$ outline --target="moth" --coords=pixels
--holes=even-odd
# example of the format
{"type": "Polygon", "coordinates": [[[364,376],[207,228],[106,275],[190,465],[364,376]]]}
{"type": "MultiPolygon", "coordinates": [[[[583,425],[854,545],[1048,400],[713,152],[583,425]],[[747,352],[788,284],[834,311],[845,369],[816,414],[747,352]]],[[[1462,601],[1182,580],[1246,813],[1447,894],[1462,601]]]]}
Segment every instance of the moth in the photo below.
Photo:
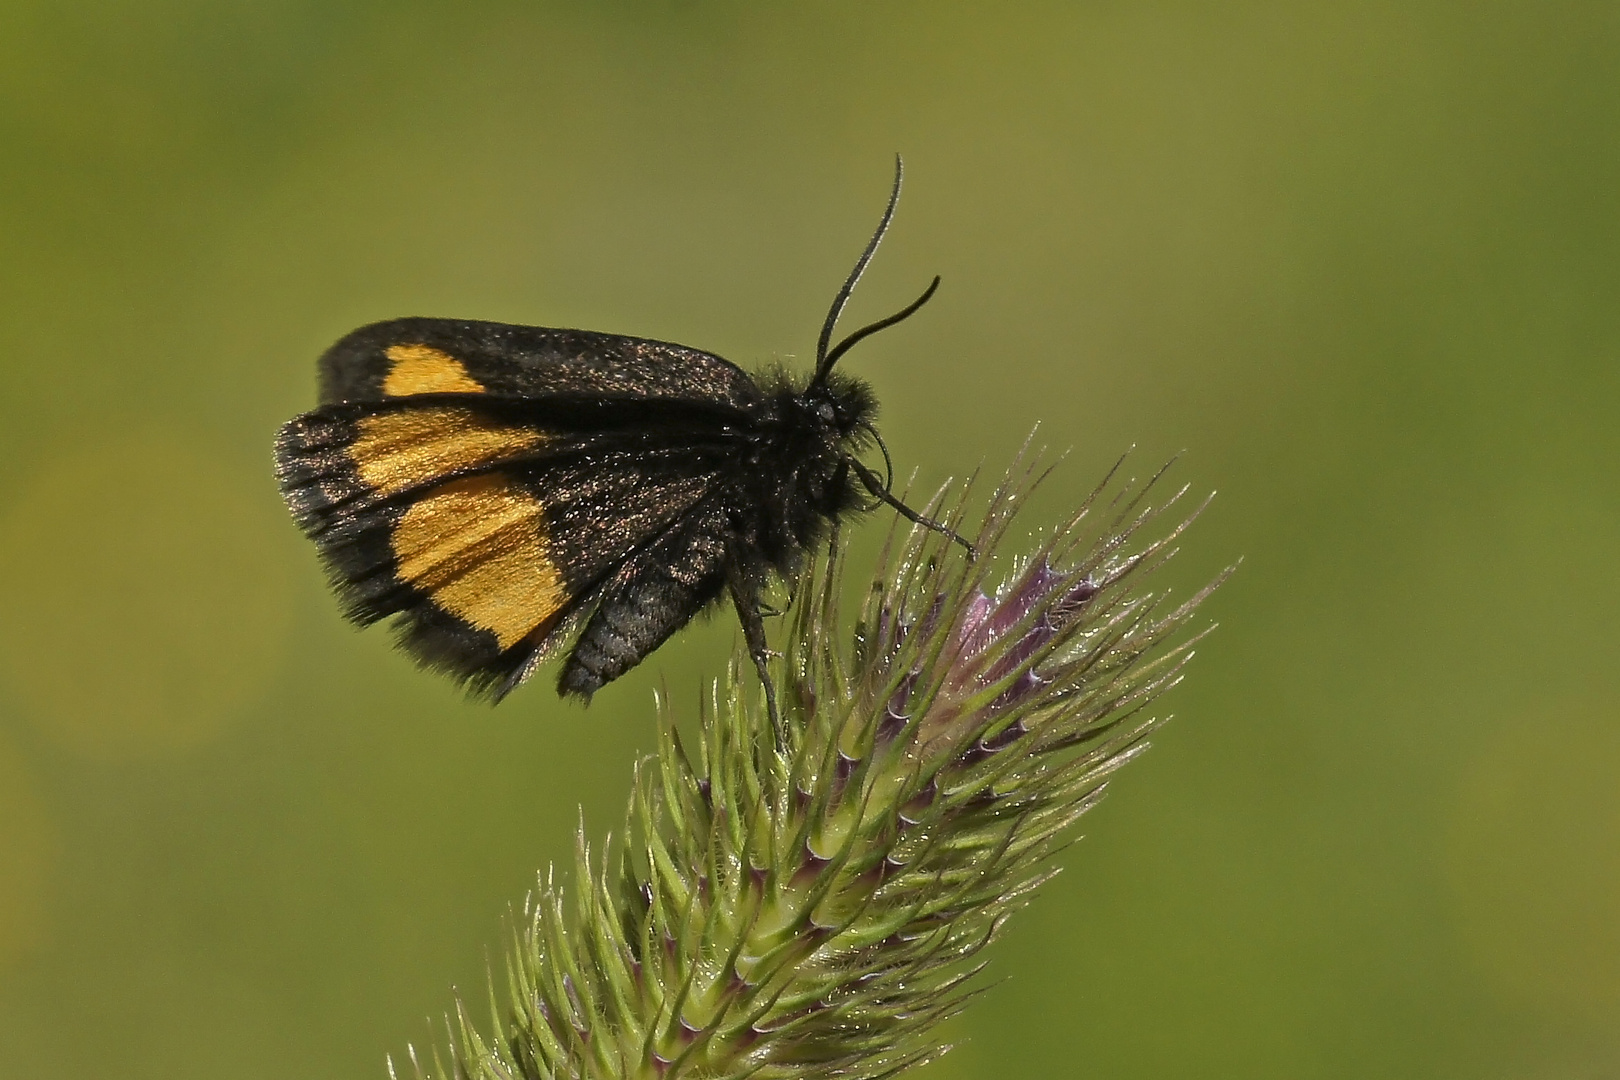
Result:
{"type": "Polygon", "coordinates": [[[860,459],[875,444],[890,461],[873,422],[878,404],[867,384],[834,368],[856,343],[911,316],[934,295],[939,277],[908,307],[831,343],[839,316],[892,221],[904,173],[897,157],[893,188],[880,223],[827,312],[809,378],[778,372],[755,377],[717,355],[676,344],[597,332],[439,318],[402,318],[364,326],[336,342],[319,361],[320,405],[281,427],[273,450],[279,488],[298,526],[315,543],[348,618],[361,626],[392,618],[402,647],[425,666],[447,672],[476,694],[499,700],[567,644],[558,693],[585,698],[623,674],[723,595],[733,604],[775,717],[762,600],[774,577],[787,579],[844,518],[887,504],[910,520],[961,540],[944,525],[918,514],[891,492],[892,467],[881,478],[860,459]]]}

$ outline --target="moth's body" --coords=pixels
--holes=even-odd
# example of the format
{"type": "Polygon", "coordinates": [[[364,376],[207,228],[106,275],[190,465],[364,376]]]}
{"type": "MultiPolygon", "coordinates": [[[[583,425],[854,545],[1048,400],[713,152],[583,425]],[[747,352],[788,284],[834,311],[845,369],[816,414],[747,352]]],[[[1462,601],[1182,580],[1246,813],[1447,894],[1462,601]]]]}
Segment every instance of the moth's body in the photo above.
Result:
{"type": "Polygon", "coordinates": [[[277,475],[295,519],[318,546],[350,618],[362,625],[394,617],[403,645],[420,660],[499,698],[580,627],[559,675],[559,692],[588,696],[632,667],[722,594],[730,594],[770,698],[761,598],[773,575],[788,576],[839,519],[876,498],[935,528],[899,503],[857,457],[874,431],[875,401],[864,383],[831,370],[839,355],[864,336],[909,314],[926,299],[828,349],[832,323],[882,233],[881,225],[824,326],[814,373],[798,383],[782,372],[757,380],[719,356],[675,344],[592,332],[459,320],[408,318],[373,324],[346,335],[321,358],[321,405],[283,426],[276,444],[277,475]]]}
{"type": "Polygon", "coordinates": [[[857,380],[840,377],[814,387],[794,387],[781,375],[762,384],[721,358],[672,344],[586,332],[468,321],[412,318],[374,324],[345,336],[321,360],[323,406],[286,425],[276,448],[284,493],[298,520],[320,547],[353,619],[364,624],[399,615],[403,642],[417,657],[498,695],[525,678],[567,627],[594,604],[560,676],[559,689],[587,696],[627,670],[729,588],[749,633],[771,574],[791,575],[808,546],[823,537],[831,523],[863,502],[843,458],[856,449],[873,413],[871,393],[857,380]]]}
{"type": "Polygon", "coordinates": [[[785,578],[795,573],[805,552],[842,516],[863,503],[844,460],[873,411],[869,392],[856,380],[840,380],[840,384],[813,391],[783,387],[765,396],[757,412],[736,417],[713,442],[695,438],[688,449],[712,464],[713,485],[670,535],[666,551],[647,559],[623,594],[606,599],[580,637],[561,674],[560,690],[588,695],[627,670],[728,588],[756,654],[764,649],[764,631],[759,619],[760,599],[772,572],[785,578]]]}

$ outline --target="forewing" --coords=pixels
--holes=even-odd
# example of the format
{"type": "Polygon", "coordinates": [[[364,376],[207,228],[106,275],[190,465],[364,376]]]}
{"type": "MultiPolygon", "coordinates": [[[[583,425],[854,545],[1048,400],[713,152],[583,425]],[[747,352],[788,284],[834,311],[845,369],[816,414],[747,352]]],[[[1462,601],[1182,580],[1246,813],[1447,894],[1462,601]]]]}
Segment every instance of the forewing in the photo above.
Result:
{"type": "Polygon", "coordinates": [[[372,401],[425,394],[474,393],[531,400],[597,398],[631,401],[677,402],[746,411],[759,404],[759,388],[746,373],[721,357],[675,344],[593,332],[463,320],[407,318],[373,324],[352,332],[329,349],[320,362],[322,403],[372,401]]]}
{"type": "Polygon", "coordinates": [[[403,645],[424,665],[446,670],[479,691],[502,691],[530,670],[534,658],[555,643],[609,574],[676,521],[713,487],[725,453],[689,432],[561,432],[503,419],[472,396],[418,403],[325,406],[287,423],[276,441],[277,468],[284,496],[298,523],[317,545],[349,618],[364,625],[393,616],[403,645]]]}

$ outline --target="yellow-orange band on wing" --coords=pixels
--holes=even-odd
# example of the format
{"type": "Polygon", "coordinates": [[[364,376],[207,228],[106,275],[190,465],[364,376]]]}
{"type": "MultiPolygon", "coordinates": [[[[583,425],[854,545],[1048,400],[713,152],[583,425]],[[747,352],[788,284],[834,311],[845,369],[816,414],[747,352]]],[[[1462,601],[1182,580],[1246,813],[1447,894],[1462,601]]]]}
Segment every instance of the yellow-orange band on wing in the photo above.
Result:
{"type": "Polygon", "coordinates": [[[395,344],[387,348],[386,353],[391,366],[382,383],[382,390],[385,395],[394,397],[433,393],[478,393],[484,390],[483,385],[473,378],[462,363],[443,351],[422,344],[395,344]]]}
{"type": "Polygon", "coordinates": [[[472,626],[493,633],[502,651],[511,647],[561,609],[571,597],[550,555],[546,522],[541,503],[500,476],[478,476],[446,484],[414,503],[395,527],[391,539],[400,577],[431,598],[433,603],[472,626]]]}
{"type": "Polygon", "coordinates": [[[357,422],[357,434],[347,451],[362,482],[382,496],[392,495],[462,470],[499,461],[539,446],[549,440],[545,432],[492,422],[458,406],[420,408],[366,417],[357,422]]]}

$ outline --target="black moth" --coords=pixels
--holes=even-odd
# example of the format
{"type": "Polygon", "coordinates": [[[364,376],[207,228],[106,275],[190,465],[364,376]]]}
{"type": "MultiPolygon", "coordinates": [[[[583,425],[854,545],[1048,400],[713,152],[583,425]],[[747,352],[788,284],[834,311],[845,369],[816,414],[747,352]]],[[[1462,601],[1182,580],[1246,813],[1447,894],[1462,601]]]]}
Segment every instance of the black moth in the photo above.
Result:
{"type": "Polygon", "coordinates": [[[349,618],[363,625],[393,617],[403,646],[425,665],[446,671],[496,700],[530,675],[579,626],[559,676],[558,692],[586,697],[630,669],[724,593],[734,605],[775,717],[761,602],[772,575],[789,576],[842,517],[886,503],[914,522],[966,541],[906,507],[857,455],[879,437],[872,424],[877,405],[867,384],[833,367],[860,340],[911,315],[935,293],[938,277],[914,304],[830,344],[837,318],[891,222],[903,174],[897,158],[894,186],[880,224],[831,306],[818,339],[815,370],[803,384],[782,373],[758,381],[725,359],[678,345],[607,334],[483,322],[413,318],[368,325],[339,341],[321,359],[321,406],[283,425],[274,448],[281,491],[298,524],[317,545],[349,618]]]}

